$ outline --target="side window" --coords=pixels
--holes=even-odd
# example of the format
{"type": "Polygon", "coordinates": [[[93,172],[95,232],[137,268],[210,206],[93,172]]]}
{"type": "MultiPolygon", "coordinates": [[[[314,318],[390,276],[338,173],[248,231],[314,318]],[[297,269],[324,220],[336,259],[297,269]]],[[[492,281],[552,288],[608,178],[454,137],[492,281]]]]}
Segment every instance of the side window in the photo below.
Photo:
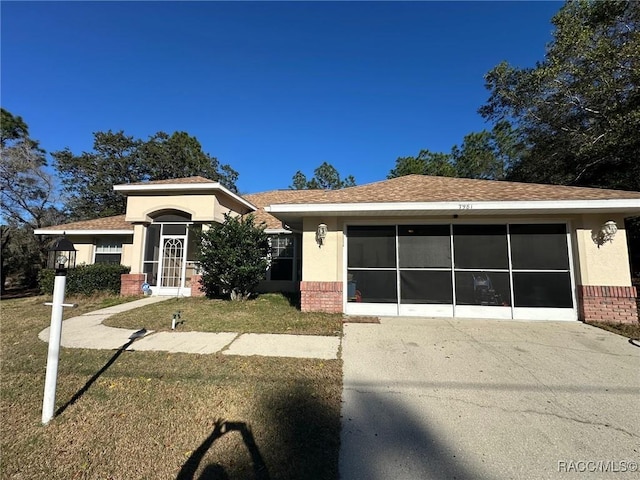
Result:
{"type": "Polygon", "coordinates": [[[121,263],[122,249],[122,240],[118,239],[98,239],[96,244],[95,259],[94,263],[108,263],[119,264],[121,263]]]}
{"type": "Polygon", "coordinates": [[[268,272],[268,280],[294,281],[295,253],[295,238],[291,235],[271,236],[271,265],[268,272]]]}

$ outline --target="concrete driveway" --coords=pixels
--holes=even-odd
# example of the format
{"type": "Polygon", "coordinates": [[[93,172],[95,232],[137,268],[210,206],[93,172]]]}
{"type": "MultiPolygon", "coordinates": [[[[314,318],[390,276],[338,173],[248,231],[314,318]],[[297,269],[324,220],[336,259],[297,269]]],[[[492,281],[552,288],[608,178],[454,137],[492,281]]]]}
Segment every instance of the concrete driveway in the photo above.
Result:
{"type": "Polygon", "coordinates": [[[343,341],[344,377],[340,463],[340,479],[460,479],[639,478],[636,462],[640,461],[640,349],[628,343],[627,339],[577,322],[527,322],[457,319],[382,318],[380,324],[346,324],[343,341]]]}

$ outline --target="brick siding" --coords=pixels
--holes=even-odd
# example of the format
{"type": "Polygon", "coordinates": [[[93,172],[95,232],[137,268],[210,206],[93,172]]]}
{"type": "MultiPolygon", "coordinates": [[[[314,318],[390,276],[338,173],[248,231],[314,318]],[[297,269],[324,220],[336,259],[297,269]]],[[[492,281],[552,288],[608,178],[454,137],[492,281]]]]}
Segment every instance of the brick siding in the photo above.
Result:
{"type": "Polygon", "coordinates": [[[637,323],[639,320],[638,314],[637,293],[636,287],[623,286],[578,286],[579,301],[580,309],[580,320],[588,323],[593,322],[616,323],[637,323]]]}
{"type": "Polygon", "coordinates": [[[307,312],[343,313],[343,286],[342,282],[324,282],[300,281],[301,305],[301,311],[307,312]]]}
{"type": "Polygon", "coordinates": [[[120,296],[129,296],[142,295],[142,284],[144,283],[145,275],[143,274],[121,274],[121,285],[120,296]]]}
{"type": "Polygon", "coordinates": [[[191,296],[196,297],[205,296],[205,292],[203,291],[202,286],[200,282],[202,277],[202,275],[198,274],[194,274],[191,278],[190,284],[191,292],[191,296]]]}

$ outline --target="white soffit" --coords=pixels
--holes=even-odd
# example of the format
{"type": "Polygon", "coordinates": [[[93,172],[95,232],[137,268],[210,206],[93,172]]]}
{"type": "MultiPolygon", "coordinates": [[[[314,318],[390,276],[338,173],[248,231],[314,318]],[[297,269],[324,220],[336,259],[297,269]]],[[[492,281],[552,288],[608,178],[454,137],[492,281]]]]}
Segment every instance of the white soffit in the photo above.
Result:
{"type": "Polygon", "coordinates": [[[252,211],[256,211],[257,207],[238,195],[232,192],[218,182],[212,182],[210,183],[194,183],[154,184],[125,184],[113,186],[114,191],[129,192],[129,193],[138,192],[142,193],[147,192],[160,192],[165,191],[169,192],[176,191],[205,191],[218,190],[222,192],[240,203],[252,211]]]}
{"type": "Polygon", "coordinates": [[[466,201],[454,202],[399,202],[377,203],[344,203],[322,204],[276,204],[265,207],[265,211],[274,214],[330,214],[339,216],[359,214],[378,215],[423,213],[427,212],[431,214],[476,214],[499,213],[513,214],[544,213],[586,213],[609,212],[634,213],[640,214],[640,199],[609,199],[607,200],[564,200],[542,201],[493,201],[471,202],[466,201]]]}

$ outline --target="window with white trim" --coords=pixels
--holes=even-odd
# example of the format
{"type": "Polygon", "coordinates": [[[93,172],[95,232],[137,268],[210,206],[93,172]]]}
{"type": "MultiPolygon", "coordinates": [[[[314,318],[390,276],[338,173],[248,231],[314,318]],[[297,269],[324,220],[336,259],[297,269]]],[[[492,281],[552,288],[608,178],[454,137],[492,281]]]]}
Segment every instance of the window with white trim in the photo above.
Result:
{"type": "Polygon", "coordinates": [[[100,239],[96,242],[94,263],[120,264],[122,255],[122,240],[114,239],[100,239]]]}
{"type": "Polygon", "coordinates": [[[267,272],[267,280],[294,281],[296,277],[296,262],[295,239],[294,235],[279,235],[270,237],[271,251],[271,264],[267,272]]]}

